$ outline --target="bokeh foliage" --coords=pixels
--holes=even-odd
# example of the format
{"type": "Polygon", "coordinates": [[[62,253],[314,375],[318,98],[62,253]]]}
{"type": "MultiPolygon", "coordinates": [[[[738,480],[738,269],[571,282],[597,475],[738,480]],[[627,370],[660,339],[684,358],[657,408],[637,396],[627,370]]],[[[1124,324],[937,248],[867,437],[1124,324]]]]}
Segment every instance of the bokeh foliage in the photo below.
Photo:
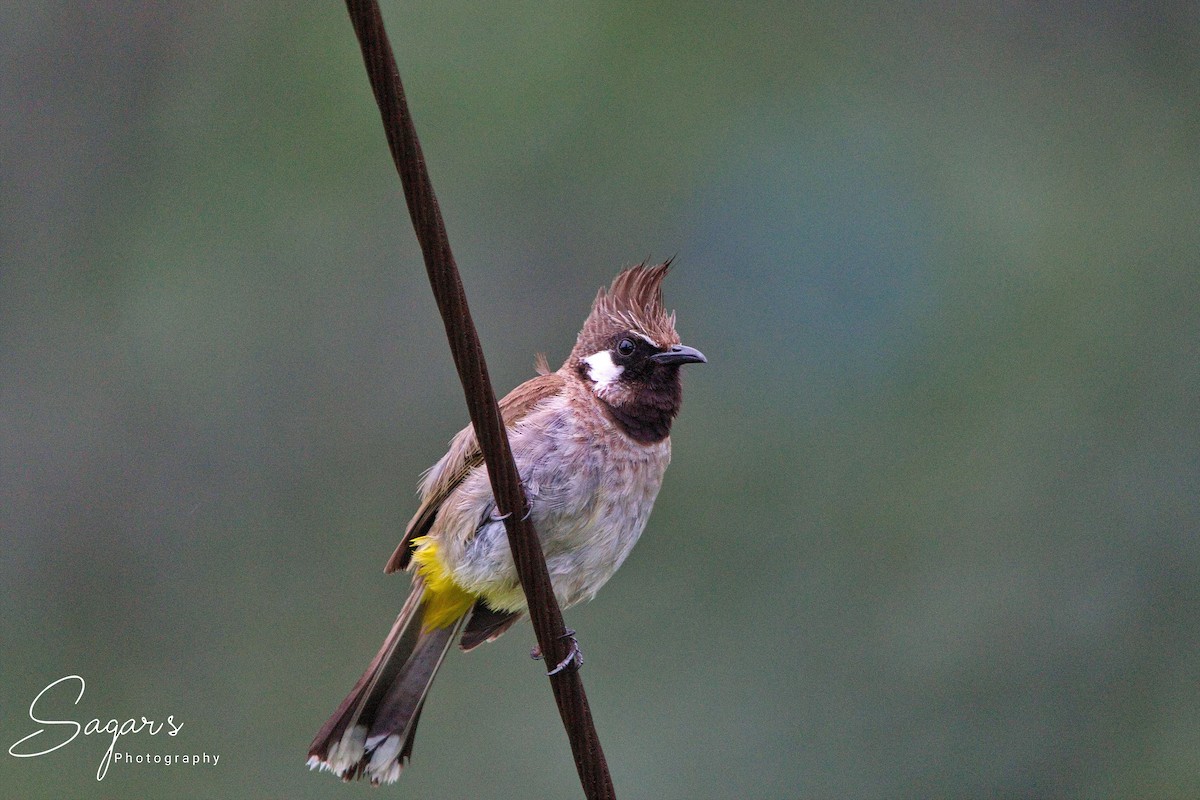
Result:
{"type": "MultiPolygon", "coordinates": [[[[563,359],[596,288],[629,262],[677,255],[667,292],[685,338],[711,358],[689,374],[672,467],[649,530],[625,568],[593,604],[567,612],[588,655],[585,678],[621,797],[1185,797],[1200,794],[1200,434],[1200,136],[1200,17],[1193,4],[1014,7],[970,5],[595,4],[387,4],[385,13],[491,367],[501,392],[529,376],[535,351],[563,359]]],[[[341,6],[115,4],[9,6],[0,18],[0,475],[0,577],[7,602],[0,626],[0,730],[5,748],[30,730],[25,708],[41,686],[72,672],[89,681],[77,718],[173,715],[186,723],[177,743],[129,736],[130,751],[221,753],[218,767],[112,767],[103,784],[93,778],[104,744],[91,737],[40,759],[0,758],[0,788],[13,797],[322,797],[365,793],[303,770],[307,741],[368,660],[408,587],[380,571],[414,505],[411,487],[466,417],[350,29],[341,6]]],[[[526,627],[444,668],[397,796],[573,796],[574,770],[526,627]]]]}

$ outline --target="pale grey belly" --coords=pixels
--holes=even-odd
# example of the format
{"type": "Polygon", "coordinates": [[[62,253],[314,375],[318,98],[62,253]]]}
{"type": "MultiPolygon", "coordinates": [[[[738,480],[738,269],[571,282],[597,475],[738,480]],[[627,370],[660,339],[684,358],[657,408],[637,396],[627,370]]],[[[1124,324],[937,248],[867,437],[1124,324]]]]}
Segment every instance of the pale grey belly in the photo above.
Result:
{"type": "MultiPolygon", "coordinates": [[[[589,599],[608,581],[630,552],[646,525],[669,458],[669,442],[647,448],[622,441],[619,447],[602,450],[576,438],[565,446],[548,447],[526,442],[517,463],[533,503],[532,519],[538,532],[556,595],[564,607],[589,599]]],[[[484,515],[485,520],[452,568],[456,581],[470,591],[484,594],[497,610],[524,610],[526,601],[518,582],[504,525],[484,515]]]]}

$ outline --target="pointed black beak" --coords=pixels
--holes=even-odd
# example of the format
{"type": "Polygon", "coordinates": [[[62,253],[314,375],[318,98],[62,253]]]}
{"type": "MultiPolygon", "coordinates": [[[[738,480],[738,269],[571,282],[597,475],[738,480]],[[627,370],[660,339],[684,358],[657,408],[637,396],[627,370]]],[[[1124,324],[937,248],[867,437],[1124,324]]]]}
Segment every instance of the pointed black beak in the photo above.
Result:
{"type": "Polygon", "coordinates": [[[650,356],[650,360],[664,365],[679,365],[687,363],[706,363],[707,359],[701,352],[694,348],[683,345],[676,345],[667,350],[650,356]]]}

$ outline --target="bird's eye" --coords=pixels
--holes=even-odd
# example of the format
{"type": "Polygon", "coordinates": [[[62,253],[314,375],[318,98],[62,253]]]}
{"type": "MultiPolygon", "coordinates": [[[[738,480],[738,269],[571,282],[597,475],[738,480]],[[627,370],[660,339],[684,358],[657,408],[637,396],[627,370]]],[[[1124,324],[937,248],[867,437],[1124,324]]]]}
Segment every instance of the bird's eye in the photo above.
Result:
{"type": "Polygon", "coordinates": [[[623,356],[630,356],[635,350],[635,344],[630,338],[624,338],[619,343],[617,347],[617,352],[623,356]]]}

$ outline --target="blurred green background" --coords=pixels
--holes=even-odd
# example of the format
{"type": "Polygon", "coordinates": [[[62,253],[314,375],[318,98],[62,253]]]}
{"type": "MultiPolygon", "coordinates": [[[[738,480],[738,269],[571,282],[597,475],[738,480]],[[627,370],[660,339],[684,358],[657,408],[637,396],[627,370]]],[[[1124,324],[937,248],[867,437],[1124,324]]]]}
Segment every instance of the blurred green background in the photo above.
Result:
{"type": "MultiPolygon", "coordinates": [[[[688,371],[672,466],[647,533],[624,568],[593,604],[567,612],[588,656],[584,680],[622,798],[1200,797],[1200,12],[1195,4],[909,5],[458,3],[388,3],[384,11],[498,390],[531,377],[535,351],[561,362],[597,288],[630,262],[678,256],[665,290],[684,337],[711,361],[688,371]]],[[[185,726],[176,739],[125,736],[118,751],[221,754],[217,767],[120,765],[94,779],[106,742],[89,736],[40,759],[0,758],[0,793],[12,797],[367,797],[369,790],[305,770],[307,743],[369,660],[407,593],[407,578],[381,572],[414,506],[415,481],[467,417],[346,14],[341,4],[7,4],[0,21],[0,501],[0,733],[5,749],[33,729],[27,705],[49,681],[73,673],[88,680],[78,707],[66,692],[51,709],[71,720],[173,716],[185,726]]],[[[449,658],[424,715],[411,769],[380,797],[580,797],[543,669],[527,659],[533,631],[525,624],[489,648],[449,658]]]]}

